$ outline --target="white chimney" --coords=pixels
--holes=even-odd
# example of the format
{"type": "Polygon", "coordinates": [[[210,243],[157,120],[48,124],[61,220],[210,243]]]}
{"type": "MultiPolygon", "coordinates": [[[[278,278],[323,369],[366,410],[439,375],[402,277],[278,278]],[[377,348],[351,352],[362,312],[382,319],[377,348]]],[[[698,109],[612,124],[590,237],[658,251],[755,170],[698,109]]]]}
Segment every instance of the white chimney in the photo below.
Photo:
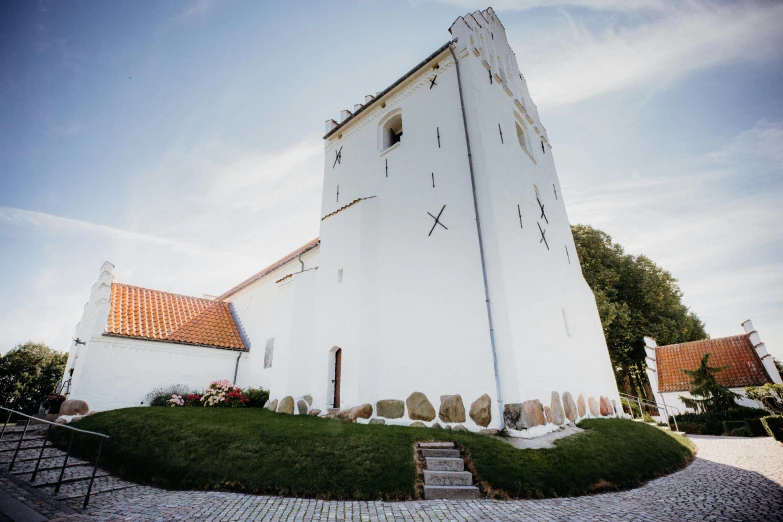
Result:
{"type": "Polygon", "coordinates": [[[657,365],[656,352],[657,344],[656,340],[648,336],[644,337],[646,357],[646,371],[653,393],[658,393],[658,384],[657,365]]]}
{"type": "Polygon", "coordinates": [[[333,119],[327,119],[325,123],[325,130],[327,133],[329,132],[338,126],[338,123],[333,119]]]}
{"type": "Polygon", "coordinates": [[[374,96],[372,95],[366,95],[365,98],[365,104],[366,104],[374,100],[374,96]]]}
{"type": "Polygon", "coordinates": [[[763,364],[766,371],[770,378],[774,383],[783,384],[783,379],[775,366],[772,356],[768,352],[758,333],[755,329],[751,320],[746,320],[742,325],[750,341],[763,364]]]}
{"type": "Polygon", "coordinates": [[[354,107],[354,113],[358,112],[362,107],[362,104],[355,104],[354,107]]]}
{"type": "Polygon", "coordinates": [[[342,110],[340,114],[340,121],[341,123],[345,121],[353,115],[351,111],[347,110],[342,110]]]}

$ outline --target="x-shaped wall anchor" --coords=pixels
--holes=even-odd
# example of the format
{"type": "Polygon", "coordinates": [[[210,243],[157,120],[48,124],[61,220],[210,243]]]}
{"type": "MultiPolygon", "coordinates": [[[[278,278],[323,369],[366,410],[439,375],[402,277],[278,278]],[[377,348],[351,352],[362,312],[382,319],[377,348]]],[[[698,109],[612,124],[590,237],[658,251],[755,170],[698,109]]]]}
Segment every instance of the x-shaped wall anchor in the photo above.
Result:
{"type": "Polygon", "coordinates": [[[448,230],[448,229],[444,224],[440,222],[440,218],[442,214],[445,209],[446,205],[444,204],[437,216],[435,216],[432,214],[428,212],[426,213],[431,217],[435,220],[435,221],[427,237],[431,236],[432,233],[437,225],[441,225],[444,229],[448,230]]]}
{"type": "Polygon", "coordinates": [[[548,243],[546,239],[545,234],[546,232],[541,228],[540,223],[537,222],[537,224],[539,228],[541,234],[541,238],[540,243],[543,242],[549,251],[548,243]]]}
{"type": "Polygon", "coordinates": [[[342,146],[337,152],[336,150],[336,154],[333,166],[333,169],[336,165],[341,163],[341,156],[342,146]]]}
{"type": "Polygon", "coordinates": [[[556,187],[553,183],[553,187],[555,198],[558,199],[557,190],[556,191],[556,187]]]}
{"type": "Polygon", "coordinates": [[[434,76],[434,77],[429,80],[430,81],[430,85],[429,89],[433,89],[431,88],[437,85],[436,81],[437,75],[434,76]]]}
{"type": "Polygon", "coordinates": [[[541,203],[539,198],[537,196],[537,201],[540,207],[541,211],[541,218],[545,219],[545,220],[548,225],[548,219],[545,214],[544,207],[545,206],[541,203]]]}

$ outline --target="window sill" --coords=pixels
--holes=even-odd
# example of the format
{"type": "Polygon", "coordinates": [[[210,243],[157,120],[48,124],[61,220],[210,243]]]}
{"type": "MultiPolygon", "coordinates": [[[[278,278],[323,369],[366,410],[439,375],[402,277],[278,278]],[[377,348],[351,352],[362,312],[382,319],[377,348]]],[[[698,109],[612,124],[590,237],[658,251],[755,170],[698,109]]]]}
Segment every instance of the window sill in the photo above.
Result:
{"type": "Polygon", "coordinates": [[[402,142],[401,140],[400,142],[396,143],[393,145],[384,150],[380,153],[379,157],[382,157],[399,147],[401,146],[402,142]]]}

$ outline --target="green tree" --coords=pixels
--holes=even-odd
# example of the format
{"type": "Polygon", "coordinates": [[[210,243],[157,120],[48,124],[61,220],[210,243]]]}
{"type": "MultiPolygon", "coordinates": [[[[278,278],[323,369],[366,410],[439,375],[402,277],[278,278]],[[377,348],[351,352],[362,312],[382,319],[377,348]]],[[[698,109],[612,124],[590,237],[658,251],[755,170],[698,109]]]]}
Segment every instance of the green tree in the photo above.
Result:
{"type": "Polygon", "coordinates": [[[57,384],[62,377],[67,360],[67,353],[61,353],[53,350],[43,343],[28,342],[18,345],[0,358],[0,404],[29,414],[37,412],[40,404],[50,394],[54,392],[57,384]]]}
{"type": "Polygon", "coordinates": [[[603,231],[584,225],[574,225],[572,230],[583,274],[594,294],[619,388],[626,393],[648,395],[650,391],[645,371],[645,356],[643,336],[647,335],[656,339],[659,346],[708,338],[700,319],[682,303],[682,293],[675,278],[644,255],[634,256],[625,253],[622,246],[612,241],[611,237],[603,231]]]}
{"type": "Polygon", "coordinates": [[[712,353],[706,353],[701,360],[699,368],[692,370],[682,370],[691,380],[689,391],[694,398],[679,396],[685,406],[693,409],[700,413],[724,413],[737,406],[735,400],[741,396],[733,392],[718,383],[716,375],[730,366],[716,367],[709,367],[709,359],[712,353]]]}

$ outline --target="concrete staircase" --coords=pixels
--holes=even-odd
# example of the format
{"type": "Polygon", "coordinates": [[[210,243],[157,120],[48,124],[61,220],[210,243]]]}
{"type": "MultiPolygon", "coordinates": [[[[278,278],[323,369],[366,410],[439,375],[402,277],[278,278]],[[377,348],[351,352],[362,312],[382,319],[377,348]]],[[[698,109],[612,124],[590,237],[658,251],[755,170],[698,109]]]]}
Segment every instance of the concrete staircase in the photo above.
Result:
{"type": "Polygon", "coordinates": [[[453,442],[424,442],[418,444],[418,448],[425,465],[423,470],[424,488],[424,495],[426,500],[440,499],[463,500],[476,499],[480,497],[480,491],[473,483],[473,477],[471,472],[465,470],[465,463],[458,449],[453,442]]]}

